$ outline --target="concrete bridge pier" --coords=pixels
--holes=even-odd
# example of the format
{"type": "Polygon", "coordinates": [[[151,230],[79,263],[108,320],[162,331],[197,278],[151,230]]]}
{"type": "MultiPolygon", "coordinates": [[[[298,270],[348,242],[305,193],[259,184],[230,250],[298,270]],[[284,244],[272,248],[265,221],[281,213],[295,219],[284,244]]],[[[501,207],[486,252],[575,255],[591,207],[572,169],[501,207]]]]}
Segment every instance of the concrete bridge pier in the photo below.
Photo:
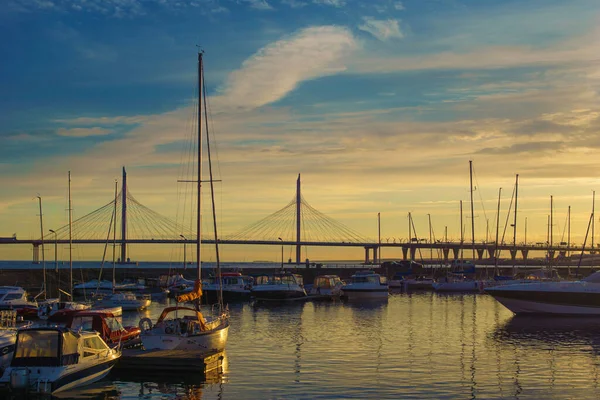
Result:
{"type": "Polygon", "coordinates": [[[417,248],[412,246],[410,248],[410,256],[411,260],[415,260],[415,257],[417,248]]]}
{"type": "Polygon", "coordinates": [[[494,259],[495,255],[495,250],[496,250],[495,246],[491,246],[487,248],[488,254],[490,259],[494,259]]]}
{"type": "Polygon", "coordinates": [[[33,251],[32,258],[33,256],[32,263],[37,264],[39,264],[40,260],[39,249],[39,244],[33,244],[33,251]]]}
{"type": "Polygon", "coordinates": [[[549,260],[553,260],[554,259],[555,251],[556,250],[549,250],[548,252],[548,256],[549,260]]]}
{"type": "Polygon", "coordinates": [[[477,252],[477,256],[479,261],[483,260],[483,257],[485,249],[477,249],[476,252],[477,252]]]}
{"type": "Polygon", "coordinates": [[[448,248],[443,248],[443,255],[444,263],[448,264],[448,258],[450,249],[448,248]]]}
{"type": "Polygon", "coordinates": [[[527,259],[529,250],[525,249],[523,250],[521,250],[522,257],[525,262],[527,259]]]}
{"type": "Polygon", "coordinates": [[[406,261],[408,260],[408,247],[403,246],[402,249],[403,256],[403,260],[406,261]]]}
{"type": "Polygon", "coordinates": [[[370,262],[370,249],[369,247],[365,247],[365,259],[364,263],[367,264],[370,262]]]}
{"type": "Polygon", "coordinates": [[[562,257],[566,257],[566,252],[565,250],[561,250],[560,252],[559,250],[559,256],[562,257]]]}
{"type": "Polygon", "coordinates": [[[378,264],[379,262],[379,247],[377,246],[372,248],[373,252],[373,262],[374,264],[378,264]]]}
{"type": "Polygon", "coordinates": [[[514,263],[516,259],[517,251],[518,250],[511,249],[510,252],[512,262],[514,263]]]}
{"type": "Polygon", "coordinates": [[[459,253],[460,249],[458,248],[453,248],[454,259],[459,259],[459,253]]]}

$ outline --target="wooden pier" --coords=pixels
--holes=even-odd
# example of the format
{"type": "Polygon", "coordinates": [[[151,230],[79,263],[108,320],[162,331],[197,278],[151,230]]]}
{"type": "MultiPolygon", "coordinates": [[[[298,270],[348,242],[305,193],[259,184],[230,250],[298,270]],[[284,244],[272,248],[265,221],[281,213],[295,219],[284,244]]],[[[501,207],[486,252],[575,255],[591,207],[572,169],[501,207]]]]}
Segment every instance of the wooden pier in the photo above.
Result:
{"type": "Polygon", "coordinates": [[[127,372],[160,373],[158,374],[172,373],[193,373],[206,375],[211,372],[221,373],[223,369],[224,352],[210,352],[212,353],[177,350],[145,350],[138,348],[133,349],[124,349],[121,357],[113,369],[115,373],[127,372]]]}

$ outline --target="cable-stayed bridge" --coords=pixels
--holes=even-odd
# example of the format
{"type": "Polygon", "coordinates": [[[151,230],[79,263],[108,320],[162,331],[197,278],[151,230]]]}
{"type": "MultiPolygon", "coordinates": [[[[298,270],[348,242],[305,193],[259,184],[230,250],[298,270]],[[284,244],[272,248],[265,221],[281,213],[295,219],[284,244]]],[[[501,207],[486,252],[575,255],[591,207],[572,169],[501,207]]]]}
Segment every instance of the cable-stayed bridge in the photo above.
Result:
{"type": "MultiPolygon", "coordinates": [[[[365,251],[365,263],[377,263],[379,252],[382,247],[398,247],[402,249],[404,259],[416,259],[417,252],[422,250],[437,251],[446,262],[451,256],[458,260],[462,249],[467,255],[472,249],[480,261],[486,253],[491,259],[499,251],[509,251],[513,261],[519,252],[523,259],[527,259],[529,251],[546,251],[551,258],[556,253],[564,255],[570,252],[579,252],[592,249],[585,249],[581,246],[543,244],[501,244],[497,246],[493,243],[430,242],[409,237],[406,241],[382,242],[378,239],[367,238],[310,206],[301,194],[300,174],[297,180],[296,195],[285,207],[235,233],[219,239],[219,244],[244,245],[291,245],[296,247],[296,263],[301,264],[301,246],[342,247],[363,247],[365,251]]],[[[137,201],[128,190],[125,168],[123,168],[122,188],[116,198],[94,211],[74,221],[71,225],[71,240],[69,236],[69,225],[50,231],[51,235],[44,238],[28,240],[21,240],[14,237],[0,239],[0,244],[33,244],[33,262],[39,262],[39,248],[45,244],[102,244],[113,243],[120,246],[120,262],[128,262],[128,244],[159,244],[164,243],[194,244],[196,240],[196,232],[154,211],[137,201]]],[[[202,243],[214,244],[214,237],[202,236],[202,243]]]]}

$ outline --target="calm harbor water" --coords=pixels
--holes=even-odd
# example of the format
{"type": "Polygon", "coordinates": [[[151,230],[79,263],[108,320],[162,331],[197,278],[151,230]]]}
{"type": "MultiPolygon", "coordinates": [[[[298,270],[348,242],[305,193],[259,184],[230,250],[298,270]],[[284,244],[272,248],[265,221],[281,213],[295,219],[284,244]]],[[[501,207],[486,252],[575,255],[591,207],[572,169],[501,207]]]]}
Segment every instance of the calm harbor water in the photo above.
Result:
{"type": "MultiPolygon", "coordinates": [[[[223,375],[211,375],[206,383],[196,376],[140,375],[125,378],[113,375],[101,385],[69,393],[68,397],[112,399],[368,399],[431,398],[439,399],[542,398],[600,398],[600,318],[517,318],[486,294],[446,294],[428,293],[392,293],[387,301],[358,304],[339,302],[314,302],[283,304],[259,304],[247,303],[231,305],[231,325],[223,375]]],[[[141,313],[123,314],[123,324],[137,324],[140,317],[148,316],[155,320],[165,304],[154,303],[150,309],[141,313]]]]}

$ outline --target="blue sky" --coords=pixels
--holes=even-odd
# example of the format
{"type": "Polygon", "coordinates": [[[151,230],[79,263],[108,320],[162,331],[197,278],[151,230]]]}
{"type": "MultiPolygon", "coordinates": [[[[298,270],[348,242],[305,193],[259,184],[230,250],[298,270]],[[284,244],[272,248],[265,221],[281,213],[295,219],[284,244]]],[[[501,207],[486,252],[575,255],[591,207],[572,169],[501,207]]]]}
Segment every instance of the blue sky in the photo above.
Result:
{"type": "MultiPolygon", "coordinates": [[[[164,215],[176,217],[171,205],[177,200],[177,169],[193,109],[197,44],[205,50],[206,74],[214,132],[219,148],[223,231],[232,233],[284,206],[292,198],[297,173],[303,173],[305,197],[316,209],[373,238],[377,211],[384,215],[383,232],[389,237],[405,236],[406,215],[411,210],[423,228],[429,212],[440,231],[459,232],[458,200],[468,200],[468,160],[474,160],[479,178],[477,236],[484,237],[486,220],[492,220],[499,186],[510,194],[516,172],[522,176],[522,218],[528,217],[530,238],[544,239],[550,195],[555,197],[558,231],[564,231],[563,217],[569,204],[574,208],[573,236],[582,242],[597,180],[599,53],[599,3],[592,1],[437,1],[251,0],[224,1],[184,0],[9,0],[0,11],[0,91],[0,223],[0,235],[38,236],[34,198],[39,192],[47,203],[47,226],[61,226],[64,220],[66,170],[72,170],[76,210],[80,216],[108,202],[122,165],[128,166],[135,198],[164,215]]],[[[28,257],[29,250],[19,250],[15,257],[28,257]]],[[[241,253],[232,252],[228,259],[242,259],[241,253]]]]}

